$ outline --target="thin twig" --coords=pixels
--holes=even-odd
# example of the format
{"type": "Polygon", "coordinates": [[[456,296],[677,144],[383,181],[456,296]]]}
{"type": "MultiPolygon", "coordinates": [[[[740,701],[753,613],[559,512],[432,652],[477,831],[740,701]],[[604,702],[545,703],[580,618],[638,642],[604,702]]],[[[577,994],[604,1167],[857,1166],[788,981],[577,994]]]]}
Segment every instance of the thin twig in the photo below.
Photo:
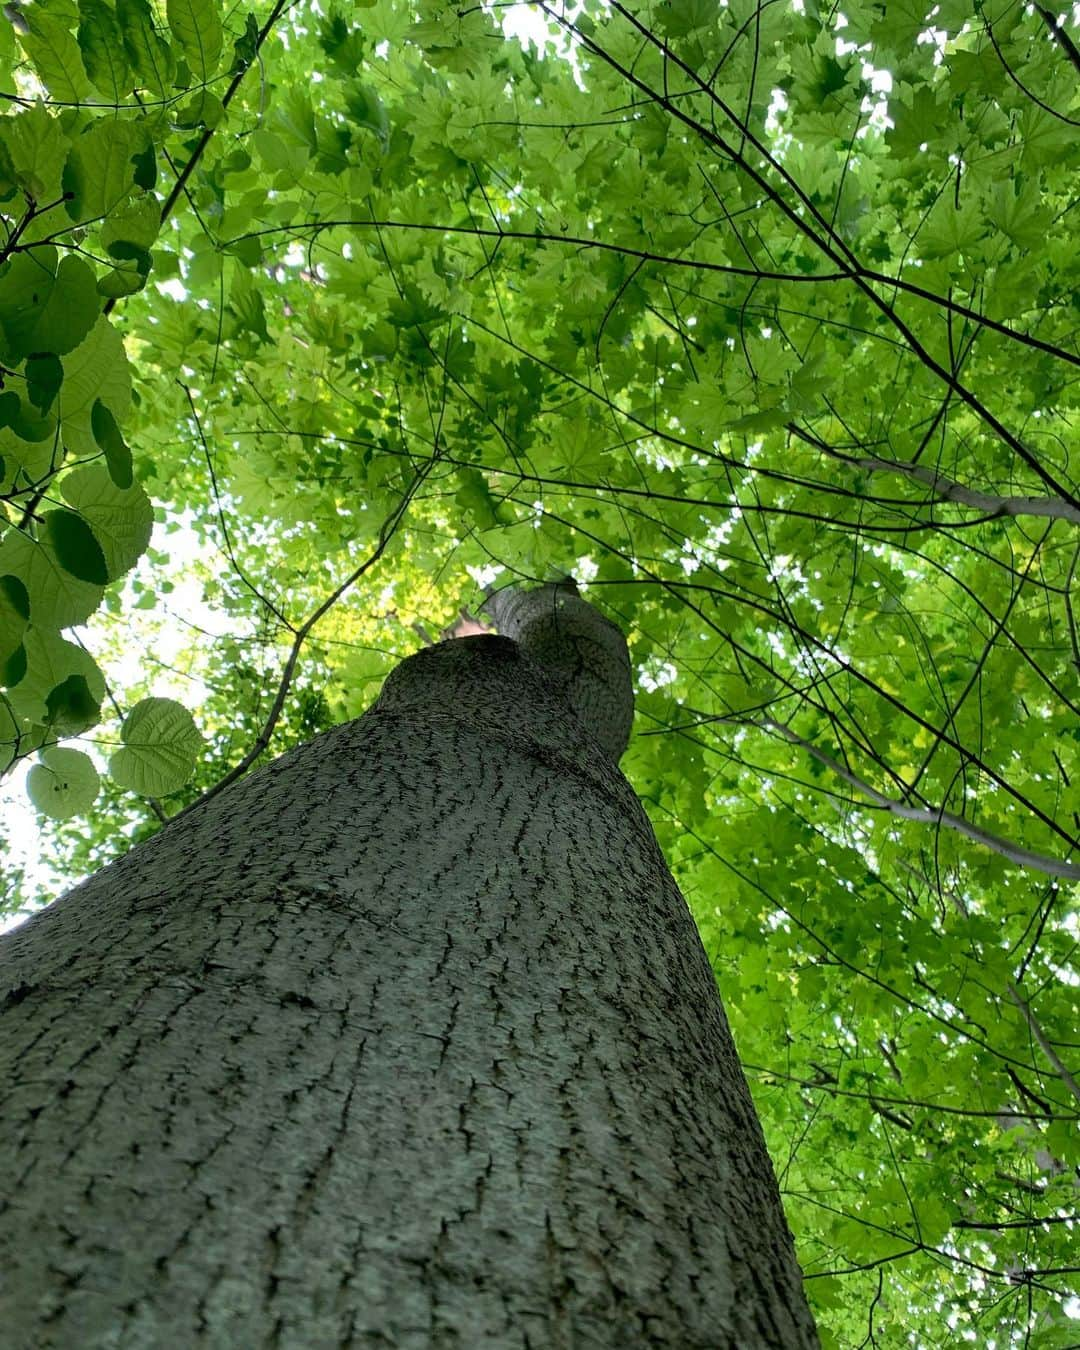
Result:
{"type": "MultiPolygon", "coordinates": [[[[1080,864],[1050,857],[1026,848],[982,828],[943,807],[914,807],[886,796],[846,769],[832,757],[782,723],[770,718],[753,724],[775,731],[780,736],[804,750],[877,806],[900,818],[918,822],[945,826],[1000,854],[1018,866],[1073,880],[1080,880],[1080,864]]],[[[728,722],[734,720],[721,716],[709,720],[728,722]]]]}
{"type": "Polygon", "coordinates": [[[244,774],[268,746],[283,709],[303,644],[316,624],[338,602],[348,589],[380,559],[419,487],[430,472],[430,464],[419,470],[400,500],[381,525],[376,546],[370,555],[346,577],[295,631],[295,636],[281,675],[273,702],[258,736],[239,762],[201,796],[170,819],[176,820],[212,799],[244,774]]]}
{"type": "Polygon", "coordinates": [[[1033,1036],[1064,1085],[1080,1104],[1080,1085],[1065,1065],[1039,1023],[1029,1005],[1023,998],[1014,984],[1010,981],[1006,994],[1021,1012],[1027,1022],[1033,1036]]]}

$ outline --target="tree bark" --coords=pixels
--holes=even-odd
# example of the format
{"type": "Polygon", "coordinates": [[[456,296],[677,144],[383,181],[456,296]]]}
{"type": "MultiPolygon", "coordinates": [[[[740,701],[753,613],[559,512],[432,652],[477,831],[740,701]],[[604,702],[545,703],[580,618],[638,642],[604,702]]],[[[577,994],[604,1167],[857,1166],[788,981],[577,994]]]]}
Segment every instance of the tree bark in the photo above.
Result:
{"type": "Polygon", "coordinates": [[[160,1350],[161,1346],[301,1350],[361,1347],[622,1350],[654,1346],[800,1350],[817,1344],[765,1146],[700,940],[635,796],[608,752],[573,713],[573,682],[503,636],[475,636],[430,647],[397,668],[370,712],[280,759],[179,820],[0,941],[0,1080],[4,1085],[0,1147],[0,1338],[7,1350],[160,1350]]]}

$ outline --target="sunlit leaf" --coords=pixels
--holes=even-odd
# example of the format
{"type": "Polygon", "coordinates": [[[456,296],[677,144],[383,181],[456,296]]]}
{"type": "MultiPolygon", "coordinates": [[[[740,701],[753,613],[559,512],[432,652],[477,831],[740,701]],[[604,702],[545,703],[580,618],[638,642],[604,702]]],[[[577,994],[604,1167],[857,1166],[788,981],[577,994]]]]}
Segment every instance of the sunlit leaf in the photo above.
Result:
{"type": "Polygon", "coordinates": [[[121,489],[113,480],[110,471],[98,465],[86,465],[64,474],[61,492],[91,529],[102,554],[107,578],[112,581],[131,568],[148,547],[153,523],[153,508],[143,489],[137,483],[121,489]]]}
{"type": "Polygon", "coordinates": [[[54,747],[40,752],[40,762],[32,766],[27,775],[27,792],[34,806],[45,815],[57,820],[67,820],[86,811],[92,804],[98,793],[99,783],[98,775],[91,759],[83,751],[67,748],[54,747]]]}
{"type": "Polygon", "coordinates": [[[176,791],[190,778],[202,749],[202,739],[191,715],[180,703],[165,698],[146,698],[137,703],[125,719],[120,733],[125,746],[111,756],[110,772],[120,785],[143,795],[158,797],[176,791]]]}
{"type": "Polygon", "coordinates": [[[166,9],[169,26],[184,52],[195,79],[201,81],[209,79],[217,69],[222,51],[222,27],[216,0],[167,0],[166,9]]]}
{"type": "Polygon", "coordinates": [[[79,345],[90,331],[98,317],[99,309],[94,273],[82,259],[69,254],[60,258],[52,246],[44,246],[16,255],[0,273],[0,325],[8,361],[16,363],[31,353],[48,352],[63,355],[79,345]]]}

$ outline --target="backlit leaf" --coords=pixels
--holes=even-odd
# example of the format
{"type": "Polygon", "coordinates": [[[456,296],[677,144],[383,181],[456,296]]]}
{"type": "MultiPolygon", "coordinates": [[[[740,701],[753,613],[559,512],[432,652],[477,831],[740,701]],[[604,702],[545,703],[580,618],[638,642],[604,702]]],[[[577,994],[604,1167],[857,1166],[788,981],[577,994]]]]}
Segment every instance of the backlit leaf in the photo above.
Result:
{"type": "Polygon", "coordinates": [[[73,511],[56,510],[43,515],[44,538],[50,546],[55,557],[66,571],[81,581],[102,585],[109,579],[104,554],[87,521],[73,511]]]}
{"type": "Polygon", "coordinates": [[[111,756],[110,772],[119,784],[143,795],[158,797],[176,791],[190,778],[202,749],[202,739],[189,712],[173,699],[148,698],[138,702],[125,719],[121,731],[124,747],[111,756]]]}
{"type": "Polygon", "coordinates": [[[169,92],[176,72],[175,60],[168,45],[158,33],[151,8],[147,0],[116,0],[116,12],[122,35],[125,53],[140,85],[162,98],[169,92]]]}
{"type": "Polygon", "coordinates": [[[120,102],[132,88],[134,80],[124,49],[120,26],[114,9],[104,0],[79,0],[79,13],[78,44],[87,74],[102,98],[112,102],[120,102]]]}
{"type": "Polygon", "coordinates": [[[15,364],[31,353],[66,354],[82,342],[95,323],[100,310],[94,273],[84,260],[71,254],[60,257],[52,246],[41,246],[12,258],[0,272],[0,326],[7,360],[15,364]]]}
{"type": "Polygon", "coordinates": [[[0,576],[0,662],[5,662],[20,645],[29,619],[29,598],[25,585],[17,576],[6,574],[0,576]]]}
{"type": "Polygon", "coordinates": [[[27,792],[34,806],[46,815],[57,820],[66,820],[87,810],[97,796],[99,785],[98,775],[91,759],[82,751],[66,748],[55,747],[41,751],[39,762],[31,767],[27,775],[27,792]]]}
{"type": "Polygon", "coordinates": [[[196,81],[206,81],[217,71],[222,49],[222,27],[216,0],[167,0],[166,9],[170,28],[183,50],[196,81]]]}
{"type": "Polygon", "coordinates": [[[109,474],[114,484],[121,489],[131,488],[133,480],[132,457],[111,411],[100,399],[96,399],[91,410],[91,426],[94,439],[104,453],[109,474]]]}
{"type": "Polygon", "coordinates": [[[88,524],[101,550],[108,579],[113,581],[132,567],[148,546],[153,524],[153,508],[143,489],[136,483],[122,489],[114,482],[108,469],[94,463],[71,470],[63,476],[62,495],[88,524]]]}

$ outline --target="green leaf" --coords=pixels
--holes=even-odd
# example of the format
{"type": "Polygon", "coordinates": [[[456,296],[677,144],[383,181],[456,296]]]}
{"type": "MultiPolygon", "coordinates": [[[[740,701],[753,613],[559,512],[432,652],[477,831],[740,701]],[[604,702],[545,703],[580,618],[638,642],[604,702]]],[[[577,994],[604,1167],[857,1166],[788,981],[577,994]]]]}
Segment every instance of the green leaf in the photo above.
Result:
{"type": "Polygon", "coordinates": [[[78,44],[87,74],[101,96],[108,102],[118,103],[130,93],[135,81],[124,50],[120,25],[114,9],[103,0],[79,0],[79,13],[78,44]]]}
{"type": "Polygon", "coordinates": [[[790,413],[781,406],[759,410],[728,421],[728,429],[742,433],[763,433],[783,427],[790,419],[790,413]]]}
{"type": "Polygon", "coordinates": [[[100,716],[100,702],[93,697],[86,676],[80,672],[69,676],[49,692],[46,700],[48,728],[53,735],[76,735],[96,725],[100,716]]]}
{"type": "Polygon", "coordinates": [[[109,578],[103,551],[86,520],[73,511],[57,510],[45,513],[43,518],[44,536],[62,567],[73,576],[80,580],[103,586],[109,578]]]}
{"type": "Polygon", "coordinates": [[[1045,237],[1052,223],[1052,213],[1044,206],[1037,182],[1030,181],[1022,187],[1012,180],[1003,180],[993,186],[986,213],[988,219],[1022,249],[1036,248],[1045,237]]]}
{"type": "Polygon", "coordinates": [[[100,307],[93,270],[80,258],[69,254],[58,261],[56,249],[50,245],[40,245],[9,260],[0,273],[0,328],[7,363],[15,365],[31,353],[64,354],[71,351],[86,338],[98,316],[100,307]]]}
{"type": "Polygon", "coordinates": [[[63,366],[58,356],[52,353],[45,353],[27,358],[25,373],[27,394],[32,404],[42,412],[48,410],[60,389],[63,379],[63,366]]]}
{"type": "Polygon", "coordinates": [[[979,245],[987,233],[987,221],[982,205],[974,195],[970,195],[958,210],[946,197],[941,197],[930,212],[923,227],[918,233],[916,246],[923,259],[949,258],[957,254],[967,257],[973,250],[977,253],[979,245]]]}
{"type": "Polygon", "coordinates": [[[505,509],[493,497],[484,474],[476,469],[464,469],[458,471],[457,477],[461,485],[455,495],[455,500],[467,513],[481,530],[492,529],[504,522],[506,516],[505,509]]]}
{"type": "MultiPolygon", "coordinates": [[[[20,730],[4,701],[0,699],[0,775],[6,773],[20,753],[24,753],[25,738],[20,734],[20,730]]],[[[0,686],[4,683],[2,670],[0,670],[0,686]]]]}
{"type": "Polygon", "coordinates": [[[6,662],[14,651],[20,647],[30,616],[29,596],[25,585],[18,577],[9,573],[0,576],[0,662],[6,662]]]}
{"type": "MultiPolygon", "coordinates": [[[[29,599],[31,625],[41,628],[60,629],[84,622],[102,601],[103,587],[78,578],[61,565],[48,539],[34,540],[20,530],[10,530],[0,543],[0,572],[15,575],[25,586],[29,599]]],[[[103,555],[99,566],[104,570],[103,555]]]]}
{"type": "Polygon", "coordinates": [[[156,185],[157,177],[156,154],[154,144],[150,141],[144,150],[138,151],[132,157],[134,168],[134,180],[137,186],[148,191],[152,191],[156,185]]]}
{"type": "Polygon", "coordinates": [[[201,82],[207,81],[217,70],[222,50],[222,25],[215,0],[167,0],[166,11],[170,29],[182,48],[195,79],[201,82]]]}
{"type": "Polygon", "coordinates": [[[90,456],[98,454],[98,446],[93,434],[91,422],[93,405],[99,400],[107,405],[117,419],[122,419],[130,399],[130,376],[122,339],[106,318],[102,315],[95,326],[78,348],[63,357],[65,376],[62,399],[64,441],[71,455],[90,456]]]}
{"type": "Polygon", "coordinates": [[[890,101],[890,117],[894,125],[886,133],[886,141],[895,155],[906,158],[916,155],[921,144],[935,140],[942,124],[942,114],[936,91],[928,85],[921,85],[917,88],[898,84],[896,97],[890,101]]]}
{"type": "MultiPolygon", "coordinates": [[[[723,11],[720,0],[671,0],[661,5],[657,19],[657,29],[668,37],[677,38],[717,22],[723,11]]],[[[579,21],[578,25],[585,32],[587,28],[579,21]]],[[[584,15],[585,26],[591,21],[584,15]]]]}
{"type": "Polygon", "coordinates": [[[18,685],[25,679],[28,666],[28,659],[25,644],[19,643],[0,664],[0,686],[7,688],[18,685]]]}
{"type": "Polygon", "coordinates": [[[30,30],[21,36],[21,41],[39,77],[54,100],[77,104],[90,93],[90,85],[77,41],[69,30],[66,20],[49,12],[40,4],[32,4],[22,11],[30,30]]]}
{"type": "Polygon", "coordinates": [[[0,135],[19,186],[32,197],[42,202],[56,201],[61,193],[60,179],[69,146],[69,140],[59,120],[48,113],[41,103],[0,119],[0,135]]]}
{"type": "Polygon", "coordinates": [[[225,108],[220,98],[209,89],[203,88],[195,91],[175,115],[175,123],[178,127],[185,128],[204,126],[211,129],[218,126],[225,114],[225,108]]]}
{"type": "Polygon", "coordinates": [[[114,580],[132,567],[149,545],[153,523],[153,507],[140,485],[134,484],[122,489],[113,480],[108,469],[92,464],[75,468],[64,475],[61,488],[64,497],[89,525],[102,552],[108,579],[114,580]]]}
{"type": "MultiPolygon", "coordinates": [[[[132,294],[141,289],[149,276],[153,260],[150,247],[158,237],[160,226],[160,205],[151,193],[138,192],[110,214],[101,227],[100,241],[105,253],[114,264],[114,270],[98,280],[98,295],[117,296],[132,294]]],[[[140,161],[137,155],[132,158],[133,166],[140,161]]]]}
{"type": "MultiPolygon", "coordinates": [[[[90,704],[99,706],[105,695],[104,677],[91,656],[77,645],[59,636],[56,632],[42,629],[32,624],[27,630],[23,640],[24,672],[19,681],[12,681],[8,699],[11,709],[23,724],[46,726],[50,719],[49,700],[57,689],[73,677],[80,677],[85,683],[90,704]]],[[[74,697],[76,686],[71,686],[70,694],[74,697]]],[[[65,704],[69,696],[66,692],[62,697],[65,704]]]]}
{"type": "MultiPolygon", "coordinates": [[[[52,437],[55,431],[56,422],[54,417],[40,415],[33,405],[24,402],[11,390],[6,390],[0,397],[0,427],[10,428],[20,440],[31,442],[40,442],[52,437]]],[[[30,388],[27,384],[26,391],[30,394],[30,388]]]]}
{"type": "MultiPolygon", "coordinates": [[[[100,237],[102,243],[111,256],[115,256],[113,250],[117,243],[131,244],[145,250],[149,249],[158,237],[161,225],[160,204],[152,193],[140,191],[111,213],[102,225],[100,237]]],[[[139,157],[134,156],[132,160],[133,165],[139,157]]]]}
{"type": "Polygon", "coordinates": [[[100,296],[119,297],[136,293],[145,285],[152,266],[152,253],[136,245],[120,241],[109,246],[108,255],[116,264],[115,269],[99,280],[97,288],[100,296]]]}
{"type": "Polygon", "coordinates": [[[97,796],[99,785],[98,774],[91,759],[84,752],[68,748],[54,747],[40,752],[40,762],[32,766],[27,775],[27,792],[34,806],[45,815],[57,820],[67,820],[88,810],[97,796]]]}
{"type": "Polygon", "coordinates": [[[257,238],[249,235],[240,237],[230,242],[226,251],[231,255],[238,258],[247,268],[256,268],[263,258],[263,247],[261,241],[257,238]]]}
{"type": "Polygon", "coordinates": [[[229,73],[235,74],[245,70],[255,58],[258,48],[259,25],[255,15],[250,12],[245,15],[244,31],[234,44],[233,57],[229,73]]]}
{"type": "Polygon", "coordinates": [[[109,474],[114,484],[121,489],[131,488],[133,481],[133,468],[131,452],[124,441],[112,412],[100,399],[95,399],[91,414],[91,427],[95,441],[104,453],[109,474]]]}
{"type": "Polygon", "coordinates": [[[120,785],[146,796],[159,797],[178,790],[190,778],[202,748],[202,739],[191,715],[181,704],[166,698],[146,698],[137,703],[125,719],[121,731],[124,747],[111,756],[110,772],[120,785]]]}
{"type": "Polygon", "coordinates": [[[66,208],[72,220],[83,222],[103,220],[125,202],[134,188],[135,156],[142,147],[138,128],[130,122],[102,118],[94,122],[73,142],[63,177],[64,188],[70,195],[66,208]]]}
{"type": "Polygon", "coordinates": [[[19,178],[9,151],[6,137],[0,132],[0,201],[8,201],[12,199],[19,186],[19,178]]]}
{"type": "Polygon", "coordinates": [[[117,0],[116,11],[122,35],[125,53],[140,85],[161,98],[171,93],[173,79],[176,73],[176,64],[168,44],[159,36],[148,0],[117,0]]]}

